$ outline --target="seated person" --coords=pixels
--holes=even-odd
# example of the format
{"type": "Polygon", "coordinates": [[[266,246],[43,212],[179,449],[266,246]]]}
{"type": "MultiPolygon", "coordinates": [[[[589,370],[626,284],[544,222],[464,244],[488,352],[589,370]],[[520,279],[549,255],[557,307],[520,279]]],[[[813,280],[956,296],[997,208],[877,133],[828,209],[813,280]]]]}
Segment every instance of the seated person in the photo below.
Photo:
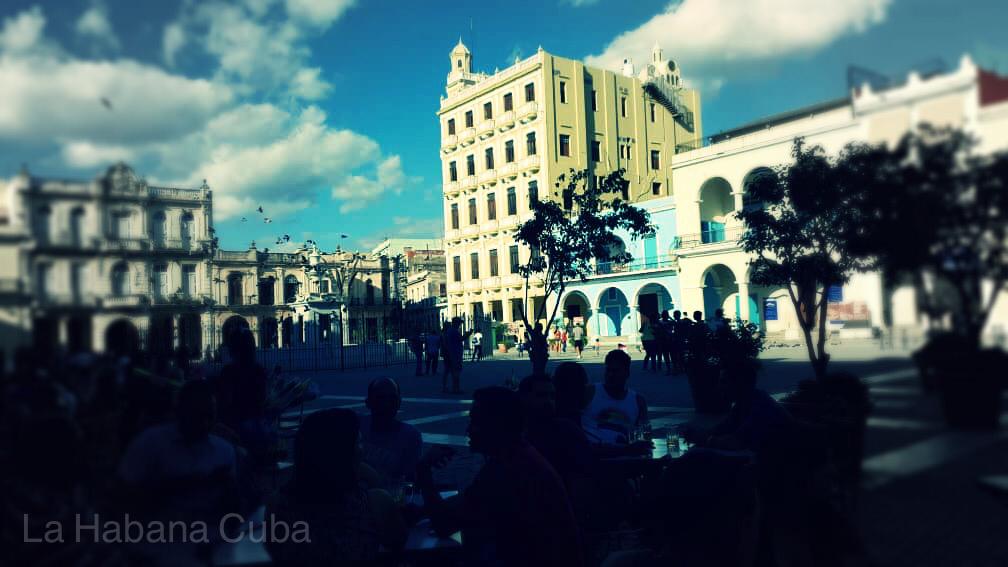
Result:
{"type": "Polygon", "coordinates": [[[766,391],[756,388],[757,368],[752,362],[732,364],[725,369],[724,376],[732,406],[728,417],[713,429],[703,445],[713,448],[732,450],[744,450],[757,451],[774,434],[793,425],[793,420],[789,413],[772,397],[766,391]]]}
{"type": "Polygon", "coordinates": [[[370,415],[362,416],[360,422],[362,461],[372,467],[383,480],[382,486],[399,479],[412,479],[421,454],[422,442],[421,432],[413,426],[395,418],[402,402],[398,384],[390,378],[377,378],[369,384],[365,403],[370,411],[370,415]]]}
{"type": "Polygon", "coordinates": [[[447,536],[461,528],[466,565],[582,565],[582,558],[578,531],[564,485],[555,471],[523,437],[521,407],[517,394],[503,387],[490,387],[475,391],[468,430],[471,450],[484,455],[487,461],[468,488],[458,497],[443,501],[433,483],[432,467],[442,465],[450,458],[451,449],[434,446],[421,460],[417,468],[417,479],[437,534],[447,536]]]}
{"type": "Polygon", "coordinates": [[[521,381],[518,389],[525,418],[526,439],[554,468],[568,487],[577,479],[588,477],[594,468],[594,459],[591,448],[584,433],[577,424],[569,420],[557,417],[555,409],[555,390],[553,382],[547,376],[528,376],[521,381]]]}
{"type": "Polygon", "coordinates": [[[129,445],[118,467],[118,475],[126,486],[122,493],[124,506],[134,513],[154,519],[215,522],[227,512],[234,512],[237,501],[236,476],[236,451],[230,443],[210,432],[217,417],[213,389],[207,381],[195,380],[186,383],[178,393],[175,422],[149,428],[139,434],[129,445]]]}
{"type": "Polygon", "coordinates": [[[630,434],[633,429],[648,422],[647,405],[643,397],[633,390],[627,387],[631,365],[631,358],[624,350],[612,350],[605,356],[605,379],[602,385],[593,384],[588,386],[586,396],[588,401],[582,413],[581,423],[590,441],[604,445],[627,445],[630,441],[630,434]]]}
{"type": "MultiPolygon", "coordinates": [[[[392,497],[384,490],[362,488],[359,478],[358,456],[359,422],[355,413],[346,409],[330,409],[310,414],[300,427],[295,440],[293,478],[268,507],[266,514],[267,521],[273,518],[296,527],[295,522],[305,522],[308,526],[309,542],[292,538],[286,541],[267,540],[268,551],[278,565],[319,565],[376,560],[381,545],[392,550],[402,549],[407,537],[406,527],[392,497]]],[[[264,533],[270,533],[271,526],[264,526],[264,533]]]]}

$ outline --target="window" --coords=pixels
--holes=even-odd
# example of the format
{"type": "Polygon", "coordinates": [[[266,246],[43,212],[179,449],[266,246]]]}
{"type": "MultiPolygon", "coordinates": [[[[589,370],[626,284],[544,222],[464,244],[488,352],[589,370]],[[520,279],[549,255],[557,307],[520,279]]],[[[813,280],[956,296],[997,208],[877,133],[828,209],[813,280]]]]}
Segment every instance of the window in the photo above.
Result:
{"type": "Polygon", "coordinates": [[[74,300],[77,301],[81,300],[84,283],[83,283],[86,279],[86,265],[82,263],[75,263],[71,266],[70,279],[70,285],[71,295],[74,300]]]}
{"type": "Polygon", "coordinates": [[[499,275],[498,257],[498,253],[496,249],[491,249],[489,252],[489,268],[491,277],[495,277],[499,275]]]}
{"type": "Polygon", "coordinates": [[[182,267],[182,292],[185,297],[193,297],[196,293],[196,267],[193,265],[186,265],[182,267]]]}
{"type": "Polygon", "coordinates": [[[296,277],[292,275],[287,275],[284,280],[283,293],[284,297],[283,298],[285,303],[292,303],[296,300],[299,290],[300,283],[296,277]]]}
{"type": "Polygon", "coordinates": [[[112,237],[117,239],[128,238],[131,236],[130,220],[131,216],[129,212],[120,212],[114,213],[112,227],[112,237]]]}
{"type": "Polygon", "coordinates": [[[124,263],[120,263],[112,268],[111,285],[111,292],[113,296],[120,297],[127,295],[130,289],[129,282],[129,271],[127,265],[124,263]]]}
{"type": "Polygon", "coordinates": [[[37,293],[40,298],[46,298],[51,290],[51,284],[50,279],[52,271],[52,267],[51,264],[45,263],[39,263],[36,267],[36,285],[37,293]]]}
{"type": "Polygon", "coordinates": [[[531,156],[536,154],[536,140],[534,132],[528,133],[526,138],[527,148],[527,155],[531,156]]]}
{"type": "Polygon", "coordinates": [[[563,193],[563,205],[565,209],[570,210],[573,206],[573,194],[570,192],[565,190],[563,193]]]}
{"type": "Polygon", "coordinates": [[[593,89],[591,92],[591,108],[593,112],[597,111],[597,93],[598,92],[593,89]]]}
{"type": "Polygon", "coordinates": [[[471,279],[479,279],[479,256],[477,252],[473,252],[470,256],[471,279]]]}
{"type": "Polygon", "coordinates": [[[625,144],[620,146],[620,157],[630,161],[631,158],[631,148],[629,144],[625,144]]]}
{"type": "Polygon", "coordinates": [[[488,170],[494,170],[494,159],[493,148],[486,148],[485,153],[485,168],[488,170]]]}
{"type": "Polygon", "coordinates": [[[626,116],[627,118],[627,99],[624,95],[622,98],[621,96],[621,116],[625,118],[626,116]]]}
{"type": "MultiPolygon", "coordinates": [[[[187,243],[192,239],[193,231],[193,214],[187,211],[181,216],[180,223],[180,236],[183,243],[187,243]]],[[[188,244],[186,244],[187,248],[188,244]]]]}
{"type": "Polygon", "coordinates": [[[79,207],[72,210],[70,216],[70,228],[71,244],[75,246],[82,246],[84,241],[84,221],[85,213],[84,209],[79,207]]]}
{"type": "Polygon", "coordinates": [[[650,120],[653,124],[655,121],[655,105],[654,103],[650,103],[649,106],[650,120]]]}
{"type": "Polygon", "coordinates": [[[472,225],[477,224],[478,220],[477,213],[477,206],[475,198],[469,198],[468,202],[469,224],[472,225]]]}
{"type": "Polygon", "coordinates": [[[164,298],[168,296],[168,279],[167,266],[162,264],[154,267],[153,280],[154,295],[158,298],[164,298]]]}
{"type": "Polygon", "coordinates": [[[455,161],[449,162],[449,181],[454,182],[458,180],[457,171],[457,165],[455,161]]]}
{"type": "Polygon", "coordinates": [[[451,203],[451,225],[452,229],[459,229],[459,218],[458,203],[451,203]]]}
{"type": "Polygon", "coordinates": [[[475,166],[474,155],[469,154],[466,158],[467,176],[471,176],[475,175],[475,166]]]}
{"type": "Polygon", "coordinates": [[[444,297],[446,294],[446,284],[442,283],[440,284],[439,285],[439,297],[444,297]]]}
{"type": "Polygon", "coordinates": [[[661,193],[661,183],[659,182],[653,182],[652,185],[652,195],[660,195],[661,193]]]}
{"type": "Polygon", "coordinates": [[[505,142],[505,159],[506,163],[510,163],[514,162],[515,158],[514,149],[514,144],[513,140],[509,140],[505,142]]]}
{"type": "Polygon", "coordinates": [[[516,189],[512,187],[507,190],[507,212],[508,216],[515,215],[517,212],[516,189]]]}
{"type": "Polygon", "coordinates": [[[495,193],[489,193],[487,197],[487,206],[488,220],[496,220],[496,210],[495,193]]]}
{"type": "Polygon", "coordinates": [[[455,135],[456,133],[455,124],[455,120],[450,118],[447,122],[447,131],[448,135],[455,135]]]}
{"type": "Polygon", "coordinates": [[[528,188],[528,194],[530,210],[533,203],[538,201],[538,192],[537,181],[530,181],[528,188]]]}
{"type": "Polygon", "coordinates": [[[570,156],[570,136],[566,134],[559,134],[559,152],[561,156],[570,156]]]}
{"type": "Polygon", "coordinates": [[[535,94],[534,83],[529,83],[525,85],[525,102],[531,102],[535,100],[535,94]]]}
{"type": "Polygon", "coordinates": [[[36,211],[35,220],[35,237],[39,243],[48,243],[51,239],[51,209],[47,206],[43,206],[36,211]]]}
{"type": "Polygon", "coordinates": [[[473,127],[473,113],[470,109],[470,111],[466,111],[465,116],[465,124],[467,128],[469,128],[473,127]]]}
{"type": "Polygon", "coordinates": [[[650,154],[650,165],[652,170],[659,170],[661,166],[660,165],[660,150],[651,149],[650,154]]]}
{"type": "Polygon", "coordinates": [[[243,305],[242,274],[238,273],[230,273],[227,278],[227,299],[228,305],[243,305]]]}
{"type": "Polygon", "coordinates": [[[453,281],[457,282],[461,281],[461,256],[453,256],[453,281]]]}
{"type": "Polygon", "coordinates": [[[509,255],[510,273],[514,274],[518,272],[520,264],[519,255],[519,248],[516,244],[509,247],[509,255]]]}
{"type": "Polygon", "coordinates": [[[492,102],[488,102],[484,104],[483,108],[484,120],[488,120],[493,118],[492,106],[492,102]]]}
{"type": "Polygon", "coordinates": [[[151,219],[150,234],[151,239],[157,242],[163,242],[166,237],[166,229],[167,225],[166,220],[166,215],[162,210],[154,214],[151,219]]]}
{"type": "Polygon", "coordinates": [[[504,112],[513,110],[513,97],[511,93],[508,93],[503,96],[503,104],[504,112]]]}
{"type": "Polygon", "coordinates": [[[604,180],[604,176],[594,176],[595,188],[601,188],[603,184],[604,180]]]}
{"type": "Polygon", "coordinates": [[[595,162],[600,162],[600,141],[594,139],[591,143],[591,160],[595,162]]]}
{"type": "Polygon", "coordinates": [[[567,102],[566,90],[566,82],[560,80],[559,85],[559,95],[561,104],[567,102]]]}

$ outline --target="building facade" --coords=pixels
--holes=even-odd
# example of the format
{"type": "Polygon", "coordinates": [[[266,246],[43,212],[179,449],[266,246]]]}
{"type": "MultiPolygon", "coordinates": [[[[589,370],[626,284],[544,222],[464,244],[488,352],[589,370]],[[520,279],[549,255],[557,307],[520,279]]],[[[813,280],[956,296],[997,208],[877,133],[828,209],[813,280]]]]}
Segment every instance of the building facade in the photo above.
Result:
{"type": "MultiPolygon", "coordinates": [[[[629,342],[637,340],[641,312],[654,312],[654,307],[703,312],[708,319],[720,307],[728,318],[754,322],[770,335],[797,341],[801,332],[785,289],[758,287],[749,281],[749,257],[737,244],[744,227],[734,214],[746,205],[746,190],[752,180],[791,160],[792,141],[800,137],[834,155],[850,142],[891,143],[922,124],[960,127],[977,136],[981,153],[1008,149],[1008,80],[978,68],[965,56],[952,72],[924,77],[912,72],[903,82],[880,89],[861,84],[844,98],[774,116],[711,137],[707,144],[675,154],[668,166],[675,194],[645,204],[657,229],[653,243],[630,250],[636,259],[618,275],[603,265],[588,282],[572,285],[563,298],[565,316],[585,318],[589,335],[629,342]],[[641,291],[658,291],[658,301],[641,297],[641,291]],[[673,276],[659,277],[666,261],[673,276]]],[[[856,274],[847,285],[830,290],[829,318],[833,329],[852,336],[870,336],[874,329],[886,329],[897,335],[920,337],[928,324],[917,309],[913,288],[899,287],[888,294],[878,273],[856,274]]],[[[988,323],[987,336],[1003,336],[1008,322],[1008,294],[1002,291],[988,323]]]]}
{"type": "Polygon", "coordinates": [[[630,183],[626,199],[639,203],[673,195],[673,179],[668,165],[677,148],[694,147],[701,138],[699,98],[695,90],[683,88],[679,68],[656,47],[648,64],[638,75],[628,60],[622,73],[598,69],[539,50],[536,54],[492,75],[473,72],[471,53],[461,42],[450,53],[451,67],[438,113],[441,131],[448,308],[451,315],[499,314],[504,322],[520,321],[524,311],[530,319],[542,299],[542,289],[529,289],[530,303],[525,305],[525,283],[516,268],[528,261],[530,251],[513,241],[517,226],[529,218],[531,201],[551,198],[557,177],[572,170],[588,170],[594,179],[622,169],[630,183]]]}

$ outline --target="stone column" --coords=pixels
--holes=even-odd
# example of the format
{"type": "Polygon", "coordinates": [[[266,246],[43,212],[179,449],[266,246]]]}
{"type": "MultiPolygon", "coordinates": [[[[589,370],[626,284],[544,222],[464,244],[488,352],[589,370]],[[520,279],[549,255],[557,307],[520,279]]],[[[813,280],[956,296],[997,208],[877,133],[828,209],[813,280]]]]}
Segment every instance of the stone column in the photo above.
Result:
{"type": "Polygon", "coordinates": [[[749,300],[749,282],[737,282],[739,297],[739,311],[737,316],[746,322],[750,322],[752,320],[749,300]]]}

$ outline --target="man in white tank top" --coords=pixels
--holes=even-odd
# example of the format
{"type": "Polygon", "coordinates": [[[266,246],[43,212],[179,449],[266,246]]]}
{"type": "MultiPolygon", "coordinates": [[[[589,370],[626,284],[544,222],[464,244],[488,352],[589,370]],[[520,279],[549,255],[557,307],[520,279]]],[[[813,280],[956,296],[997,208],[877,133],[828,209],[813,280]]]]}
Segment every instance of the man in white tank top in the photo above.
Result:
{"type": "Polygon", "coordinates": [[[631,357],[623,350],[613,350],[608,353],[605,359],[605,379],[603,384],[594,384],[589,386],[588,395],[590,399],[582,414],[582,425],[590,441],[594,443],[613,445],[620,445],[629,443],[630,433],[634,427],[648,422],[647,405],[643,397],[633,390],[627,387],[631,365],[631,357]]]}

